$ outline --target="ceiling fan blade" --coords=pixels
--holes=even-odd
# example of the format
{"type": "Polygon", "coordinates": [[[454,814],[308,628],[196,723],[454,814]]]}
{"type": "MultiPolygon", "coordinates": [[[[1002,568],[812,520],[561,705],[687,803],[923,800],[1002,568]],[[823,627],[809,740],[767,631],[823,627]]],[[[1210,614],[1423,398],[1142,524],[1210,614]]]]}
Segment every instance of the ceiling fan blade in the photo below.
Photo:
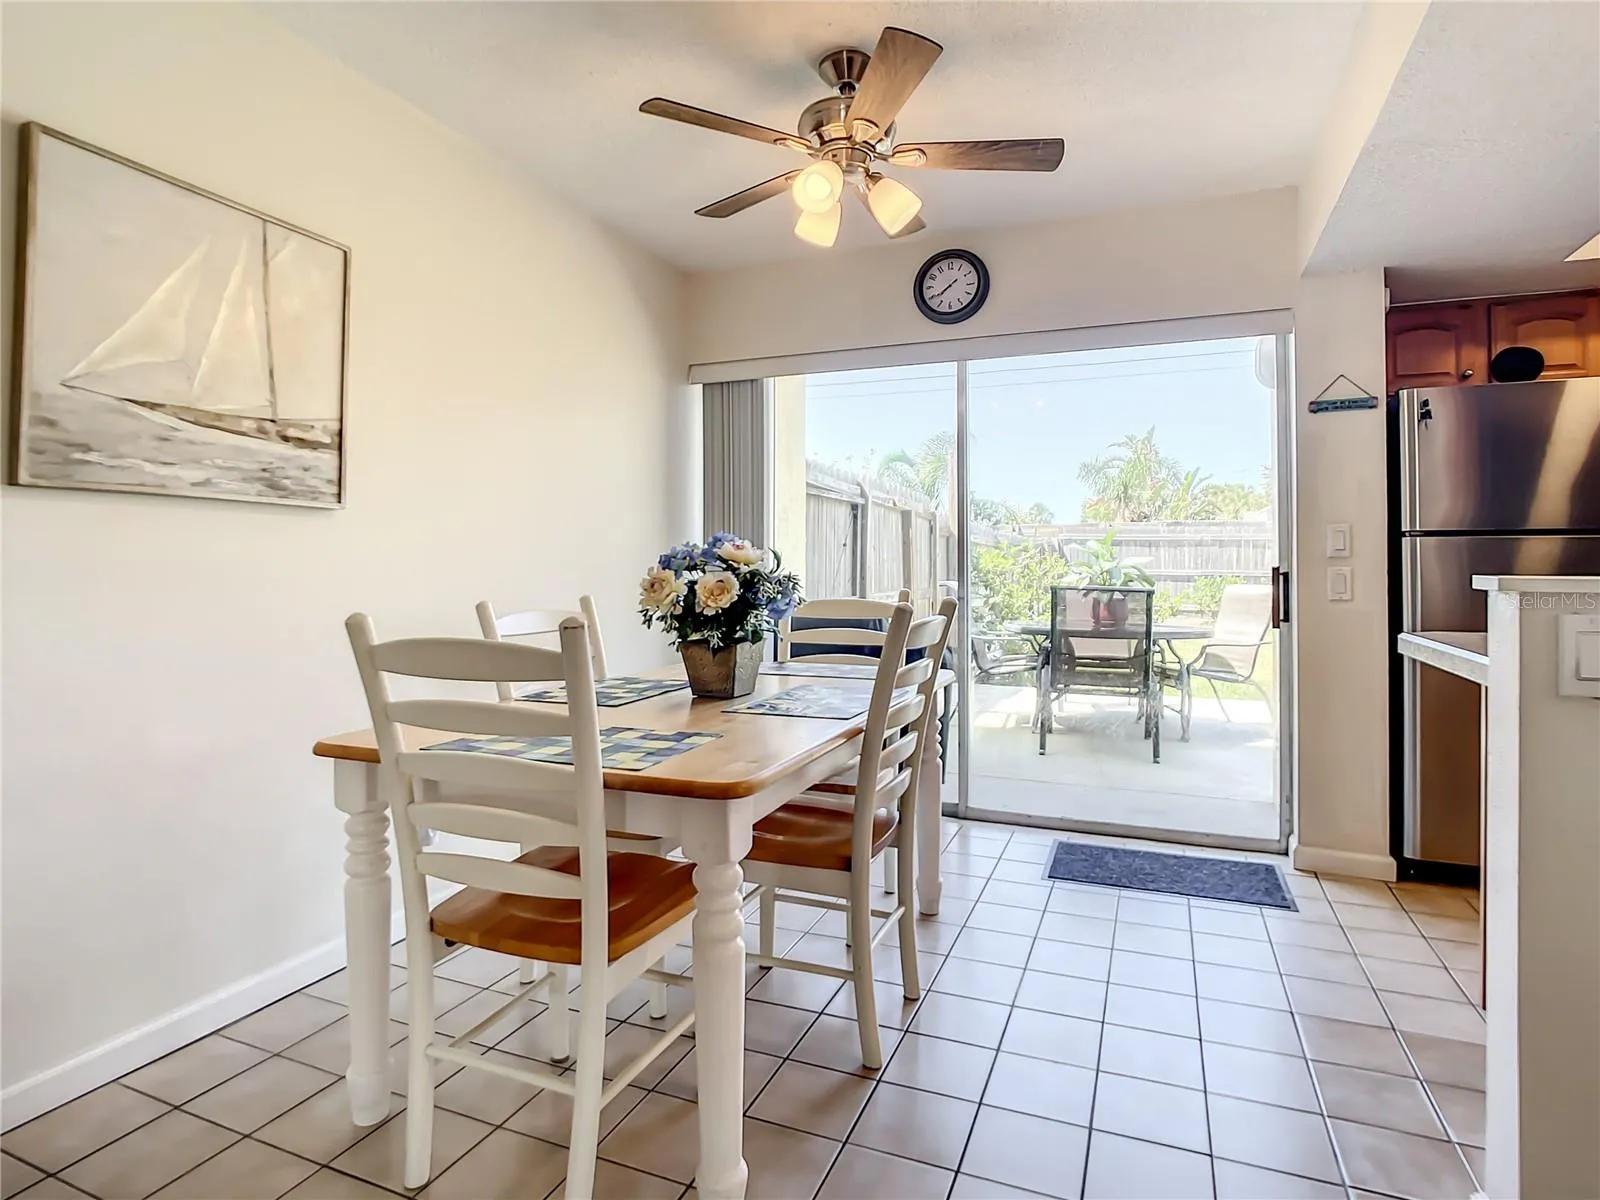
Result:
{"type": "Polygon", "coordinates": [[[1058,138],[1044,139],[981,140],[950,142],[923,142],[896,146],[889,160],[899,166],[961,170],[1054,171],[1064,158],[1064,141],[1058,138]]]}
{"type": "Polygon", "coordinates": [[[788,191],[794,179],[800,172],[796,170],[767,180],[714,202],[696,210],[696,215],[714,218],[725,218],[743,211],[756,204],[788,191]]]}
{"type": "Polygon", "coordinates": [[[640,104],[639,112],[782,147],[809,153],[811,148],[808,143],[794,135],[657,96],[640,104]]]}
{"type": "Polygon", "coordinates": [[[887,130],[906,101],[923,79],[942,52],[942,46],[920,35],[895,27],[884,27],[869,63],[851,102],[849,112],[853,134],[860,140],[873,140],[887,130]]]}

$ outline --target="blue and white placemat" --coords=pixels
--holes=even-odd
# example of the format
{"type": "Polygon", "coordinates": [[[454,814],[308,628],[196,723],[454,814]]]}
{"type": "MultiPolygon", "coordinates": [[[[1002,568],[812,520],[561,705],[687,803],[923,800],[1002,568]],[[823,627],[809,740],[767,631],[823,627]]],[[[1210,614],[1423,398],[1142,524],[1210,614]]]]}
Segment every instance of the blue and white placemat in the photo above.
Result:
{"type": "MultiPolygon", "coordinates": [[[[603,767],[617,770],[640,771],[718,739],[721,734],[698,731],[665,731],[626,727],[609,727],[599,731],[603,767]]],[[[458,738],[424,747],[425,750],[472,751],[547,763],[570,765],[573,761],[571,738],[548,736],[522,738],[481,736],[458,738]]]]}
{"type": "MultiPolygon", "coordinates": [[[[627,676],[615,676],[598,681],[596,687],[596,704],[603,707],[618,707],[664,694],[684,689],[688,686],[687,680],[661,679],[627,676]]],[[[516,699],[531,702],[566,704],[566,688],[564,682],[531,688],[517,694],[516,699]]]]}
{"type": "MultiPolygon", "coordinates": [[[[723,711],[795,717],[849,719],[866,712],[870,705],[871,688],[863,686],[849,687],[818,685],[800,685],[774,694],[725,707],[723,711]]],[[[893,700],[897,703],[910,697],[912,688],[897,689],[893,700]]]]}

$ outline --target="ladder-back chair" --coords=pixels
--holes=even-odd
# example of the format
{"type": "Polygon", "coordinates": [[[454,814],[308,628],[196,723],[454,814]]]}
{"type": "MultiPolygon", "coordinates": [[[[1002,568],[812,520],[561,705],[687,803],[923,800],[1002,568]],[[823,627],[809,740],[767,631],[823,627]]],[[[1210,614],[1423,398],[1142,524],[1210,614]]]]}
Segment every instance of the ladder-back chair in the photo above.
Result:
{"type": "Polygon", "coordinates": [[[760,952],[751,959],[759,966],[788,968],[847,979],[853,983],[863,1063],[874,1070],[883,1065],[872,973],[872,951],[891,926],[898,924],[904,993],[909,1000],[920,996],[912,892],[918,782],[923,763],[922,740],[928,736],[939,666],[953,623],[957,602],[947,597],[932,616],[914,620],[910,604],[878,603],[875,615],[886,624],[850,804],[840,808],[837,797],[808,794],[777,809],[754,826],[752,849],[744,864],[745,877],[760,888],[760,952]],[[847,914],[849,967],[838,967],[774,956],[775,901],[779,899],[847,914]],[[897,864],[900,902],[890,910],[872,910],[871,863],[894,846],[900,849],[897,864]],[[887,918],[875,937],[872,932],[873,917],[887,918]],[[908,661],[908,653],[923,652],[915,661],[908,661]]]}
{"type": "Polygon", "coordinates": [[[604,816],[604,788],[591,650],[583,620],[569,616],[558,626],[559,650],[466,638],[416,638],[377,642],[370,617],[357,613],[346,623],[379,743],[379,785],[392,812],[405,916],[410,1015],[405,1185],[420,1188],[430,1175],[435,1060],[484,1070],[574,1097],[566,1195],[592,1197],[601,1108],[693,1023],[692,1012],[675,1023],[608,1082],[603,1078],[607,1002],[640,976],[684,986],[692,982],[651,967],[689,931],[695,896],[691,864],[650,855],[608,852],[604,816]],[[434,1041],[433,968],[458,943],[553,965],[467,1032],[444,1043],[434,1041]],[[545,995],[549,1056],[558,1063],[570,1057],[570,967],[578,971],[576,1065],[568,1074],[481,1057],[466,1044],[528,995],[545,995]],[[390,676],[461,684],[561,680],[570,698],[565,710],[460,698],[394,699],[389,690],[390,676]],[[516,738],[570,737],[573,763],[567,766],[515,757],[516,738]],[[423,833],[441,833],[512,844],[525,849],[513,860],[488,856],[470,843],[462,849],[423,846],[423,833]],[[485,740],[449,749],[407,747],[401,727],[414,726],[485,740]],[[460,884],[462,889],[430,908],[429,879],[460,884]]]}

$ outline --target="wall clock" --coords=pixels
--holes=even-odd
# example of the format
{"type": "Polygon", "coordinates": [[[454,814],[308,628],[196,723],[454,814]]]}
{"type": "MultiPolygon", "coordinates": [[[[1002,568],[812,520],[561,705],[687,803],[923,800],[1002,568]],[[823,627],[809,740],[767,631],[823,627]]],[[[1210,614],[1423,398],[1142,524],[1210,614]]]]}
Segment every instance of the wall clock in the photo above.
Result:
{"type": "Polygon", "coordinates": [[[942,324],[954,324],[972,317],[985,303],[989,291],[990,279],[988,269],[978,256],[968,250],[950,249],[935,254],[922,264],[914,280],[914,298],[918,308],[927,319],[942,324]]]}

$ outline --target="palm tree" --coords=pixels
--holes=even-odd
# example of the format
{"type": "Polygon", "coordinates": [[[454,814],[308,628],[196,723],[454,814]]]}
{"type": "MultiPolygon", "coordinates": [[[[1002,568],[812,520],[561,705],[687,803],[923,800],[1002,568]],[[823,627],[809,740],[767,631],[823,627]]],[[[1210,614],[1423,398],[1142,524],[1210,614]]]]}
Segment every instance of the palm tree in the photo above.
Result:
{"type": "Polygon", "coordinates": [[[916,495],[926,498],[931,506],[937,506],[944,497],[947,489],[955,438],[950,432],[939,432],[926,439],[913,455],[903,450],[882,456],[876,473],[882,478],[916,495]]]}
{"type": "Polygon", "coordinates": [[[1080,481],[1094,489],[1094,497],[1084,504],[1083,514],[1086,519],[1109,522],[1142,522],[1160,519],[1167,502],[1181,484],[1183,471],[1177,462],[1160,451],[1155,442],[1155,430],[1152,426],[1144,435],[1127,434],[1112,445],[1110,453],[1084,462],[1078,472],[1080,481]]]}

